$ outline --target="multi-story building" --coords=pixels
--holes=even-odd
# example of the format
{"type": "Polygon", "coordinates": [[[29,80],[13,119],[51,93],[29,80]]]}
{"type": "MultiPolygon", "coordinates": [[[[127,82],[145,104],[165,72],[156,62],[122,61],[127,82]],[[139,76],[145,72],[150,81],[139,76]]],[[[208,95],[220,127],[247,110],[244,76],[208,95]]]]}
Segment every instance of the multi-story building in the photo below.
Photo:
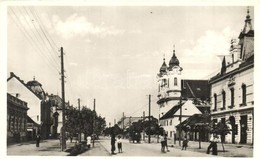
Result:
{"type": "Polygon", "coordinates": [[[27,128],[29,138],[33,140],[36,135],[36,133],[41,133],[42,138],[46,138],[49,136],[50,128],[50,106],[49,101],[46,94],[43,89],[41,84],[37,81],[36,82],[35,77],[33,80],[26,83],[17,76],[12,72],[11,71],[10,76],[7,80],[7,92],[10,94],[16,94],[18,98],[26,102],[29,109],[27,113],[28,117],[27,128]]]}
{"type": "Polygon", "coordinates": [[[173,137],[175,133],[179,134],[175,127],[182,121],[183,121],[194,114],[201,114],[207,111],[209,114],[209,102],[208,104],[210,94],[209,92],[210,88],[209,87],[208,80],[190,80],[182,79],[182,72],[183,70],[175,53],[175,50],[173,50],[173,55],[169,63],[169,67],[165,62],[165,58],[157,76],[158,82],[158,96],[159,100],[156,102],[159,106],[159,120],[160,124],[165,130],[169,137],[173,137]]]}
{"type": "Polygon", "coordinates": [[[7,143],[18,142],[27,140],[27,111],[29,108],[27,107],[27,103],[8,93],[7,94],[7,143]]]}
{"type": "Polygon", "coordinates": [[[240,33],[238,39],[238,44],[235,39],[231,40],[230,54],[224,57],[222,63],[222,67],[219,73],[215,76],[210,79],[211,91],[211,102],[212,100],[211,112],[212,120],[215,122],[225,122],[230,124],[232,129],[231,134],[225,136],[225,142],[232,143],[237,143],[252,144],[254,140],[253,139],[254,133],[254,92],[254,32],[251,21],[248,9],[248,14],[246,17],[245,24],[243,29],[240,33]]]}

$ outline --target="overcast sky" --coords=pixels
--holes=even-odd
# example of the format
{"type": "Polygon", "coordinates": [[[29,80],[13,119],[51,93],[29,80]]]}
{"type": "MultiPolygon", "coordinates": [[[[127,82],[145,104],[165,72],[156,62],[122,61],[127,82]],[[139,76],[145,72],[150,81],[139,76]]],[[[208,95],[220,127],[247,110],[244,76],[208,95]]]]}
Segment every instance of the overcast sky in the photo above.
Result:
{"type": "MultiPolygon", "coordinates": [[[[157,93],[157,81],[156,76],[165,56],[167,65],[172,55],[173,45],[175,45],[176,54],[180,62],[184,79],[207,79],[215,74],[222,64],[219,55],[225,55],[229,53],[230,42],[231,38],[237,38],[244,25],[247,10],[246,6],[214,7],[160,6],[122,6],[81,6],[12,6],[8,7],[7,24],[7,73],[13,72],[23,80],[27,82],[34,78],[40,82],[47,93],[61,95],[60,73],[60,61],[58,49],[63,46],[65,54],[65,69],[66,81],[65,88],[66,100],[77,107],[77,99],[81,98],[81,104],[93,109],[93,99],[96,98],[96,107],[97,113],[106,118],[108,122],[114,123],[114,118],[118,121],[124,111],[125,116],[141,116],[144,110],[148,115],[148,94],[152,94],[152,114],[158,118],[157,93]]],[[[253,19],[254,8],[250,7],[250,15],[253,19]]]]}

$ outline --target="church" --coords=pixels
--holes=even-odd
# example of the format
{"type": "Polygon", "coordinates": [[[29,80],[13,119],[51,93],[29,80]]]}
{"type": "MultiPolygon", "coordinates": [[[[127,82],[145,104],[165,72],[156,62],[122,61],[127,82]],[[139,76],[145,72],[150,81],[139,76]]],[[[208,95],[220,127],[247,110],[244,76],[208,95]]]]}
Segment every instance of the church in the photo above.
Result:
{"type": "Polygon", "coordinates": [[[210,95],[210,88],[208,80],[196,80],[182,79],[182,73],[183,69],[180,65],[180,63],[177,57],[174,48],[173,50],[173,54],[169,62],[169,66],[165,62],[165,58],[163,59],[163,63],[157,75],[158,83],[158,99],[157,103],[159,107],[159,124],[163,127],[169,138],[173,138],[176,134],[178,140],[180,134],[176,128],[178,124],[195,114],[209,113],[210,103],[209,105],[210,95]]]}

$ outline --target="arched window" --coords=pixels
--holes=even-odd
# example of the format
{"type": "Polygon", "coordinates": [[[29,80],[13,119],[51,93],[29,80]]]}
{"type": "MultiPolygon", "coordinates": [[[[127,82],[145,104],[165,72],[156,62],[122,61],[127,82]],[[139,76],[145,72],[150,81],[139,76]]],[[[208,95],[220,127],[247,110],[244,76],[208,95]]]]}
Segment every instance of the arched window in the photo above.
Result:
{"type": "Polygon", "coordinates": [[[225,91],[222,91],[222,101],[223,99],[222,104],[223,107],[221,108],[225,109],[226,105],[226,95],[225,91]]]}
{"type": "Polygon", "coordinates": [[[177,77],[175,77],[174,80],[174,86],[177,86],[177,77]]]}
{"type": "Polygon", "coordinates": [[[217,110],[217,96],[218,95],[214,94],[214,110],[217,110]]]}
{"type": "Polygon", "coordinates": [[[246,86],[244,83],[241,88],[242,88],[242,104],[245,105],[246,105],[246,86]]]}

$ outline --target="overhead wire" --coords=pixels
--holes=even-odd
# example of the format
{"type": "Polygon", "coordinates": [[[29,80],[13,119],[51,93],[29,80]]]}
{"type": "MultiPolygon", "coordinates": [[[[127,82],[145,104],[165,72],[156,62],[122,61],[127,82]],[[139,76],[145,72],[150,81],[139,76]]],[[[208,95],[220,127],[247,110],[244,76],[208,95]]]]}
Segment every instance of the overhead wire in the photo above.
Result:
{"type": "Polygon", "coordinates": [[[29,43],[31,43],[35,50],[40,53],[39,56],[40,54],[43,58],[43,62],[44,60],[48,66],[56,71],[58,71],[58,72],[60,71],[56,68],[57,67],[53,65],[45,58],[44,54],[37,44],[37,42],[36,44],[33,38],[28,32],[25,28],[20,20],[20,19],[16,14],[14,10],[10,7],[9,6],[10,11],[8,12],[11,18],[15,24],[18,28],[23,33],[27,39],[29,43]],[[11,10],[12,14],[10,12],[11,10]],[[11,15],[13,14],[14,16],[11,15]]]}
{"type": "MultiPolygon", "coordinates": [[[[30,21],[34,29],[33,30],[35,30],[35,37],[36,37],[39,43],[44,44],[42,45],[41,45],[44,50],[45,48],[46,52],[46,56],[47,54],[48,58],[52,60],[52,62],[54,62],[58,67],[59,65],[59,64],[55,59],[57,58],[53,57],[52,53],[49,48],[45,43],[46,43],[46,39],[45,41],[41,34],[38,30],[35,24],[35,22],[34,24],[36,18],[32,15],[32,12],[30,17],[30,15],[26,8],[24,6],[23,8],[24,10],[26,15],[32,20],[30,21]],[[48,51],[50,54],[47,53],[48,51]]],[[[34,33],[33,31],[32,32],[34,33]]]]}

